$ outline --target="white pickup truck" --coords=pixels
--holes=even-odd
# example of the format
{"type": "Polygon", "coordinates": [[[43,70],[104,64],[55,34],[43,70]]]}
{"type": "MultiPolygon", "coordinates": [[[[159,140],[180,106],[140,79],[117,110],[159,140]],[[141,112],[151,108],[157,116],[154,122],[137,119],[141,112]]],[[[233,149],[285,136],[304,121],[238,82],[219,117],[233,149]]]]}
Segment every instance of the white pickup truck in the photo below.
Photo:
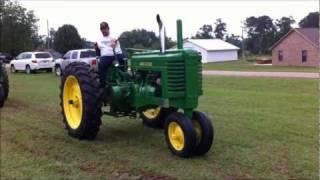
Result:
{"type": "Polygon", "coordinates": [[[83,62],[88,64],[95,70],[97,70],[98,62],[95,50],[93,49],[79,49],[75,50],[71,50],[66,53],[63,57],[63,58],[56,59],[54,63],[54,71],[57,76],[60,76],[63,71],[67,65],[73,62],[83,62]]]}

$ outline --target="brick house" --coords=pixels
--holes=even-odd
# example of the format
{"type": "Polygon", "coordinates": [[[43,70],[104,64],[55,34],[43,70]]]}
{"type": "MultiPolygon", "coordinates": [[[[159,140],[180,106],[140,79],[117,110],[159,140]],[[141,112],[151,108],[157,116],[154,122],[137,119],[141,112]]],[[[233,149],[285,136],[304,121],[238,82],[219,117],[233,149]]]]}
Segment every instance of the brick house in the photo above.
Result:
{"type": "Polygon", "coordinates": [[[319,28],[297,28],[291,30],[278,41],[271,47],[272,53],[272,65],[287,66],[319,66],[319,28]]]}

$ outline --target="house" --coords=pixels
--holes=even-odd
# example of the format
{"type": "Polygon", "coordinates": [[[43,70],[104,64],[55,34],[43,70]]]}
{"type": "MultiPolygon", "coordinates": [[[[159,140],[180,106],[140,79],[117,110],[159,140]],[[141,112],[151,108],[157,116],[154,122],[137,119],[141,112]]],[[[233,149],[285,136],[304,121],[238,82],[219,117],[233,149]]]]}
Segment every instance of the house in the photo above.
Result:
{"type": "Polygon", "coordinates": [[[239,48],[231,44],[219,39],[186,39],[183,44],[184,48],[189,48],[197,51],[201,53],[202,57],[202,63],[215,62],[225,61],[238,60],[238,52],[239,48]]]}
{"type": "Polygon", "coordinates": [[[287,66],[319,66],[319,28],[297,28],[291,30],[278,41],[271,47],[272,53],[272,65],[287,66]]]}

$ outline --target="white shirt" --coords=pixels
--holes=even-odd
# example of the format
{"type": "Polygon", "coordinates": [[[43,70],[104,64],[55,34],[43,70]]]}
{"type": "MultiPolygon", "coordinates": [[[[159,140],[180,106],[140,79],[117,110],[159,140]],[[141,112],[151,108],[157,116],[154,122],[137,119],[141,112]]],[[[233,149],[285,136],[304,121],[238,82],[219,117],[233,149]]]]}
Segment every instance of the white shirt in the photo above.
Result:
{"type": "MultiPolygon", "coordinates": [[[[113,48],[111,46],[112,42],[116,39],[114,37],[113,39],[110,35],[108,36],[102,36],[98,38],[97,43],[98,47],[100,50],[101,56],[114,56],[113,48]]],[[[122,54],[121,47],[120,48],[120,43],[121,42],[117,41],[115,49],[115,53],[118,54],[122,54]]]]}

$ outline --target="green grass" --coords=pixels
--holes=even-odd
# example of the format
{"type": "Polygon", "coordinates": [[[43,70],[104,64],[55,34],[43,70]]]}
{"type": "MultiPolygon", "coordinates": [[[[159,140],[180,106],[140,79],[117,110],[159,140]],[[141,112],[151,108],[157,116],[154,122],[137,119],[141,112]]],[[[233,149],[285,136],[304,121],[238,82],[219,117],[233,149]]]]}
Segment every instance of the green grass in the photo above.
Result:
{"type": "Polygon", "coordinates": [[[250,178],[257,179],[318,179],[318,112],[317,81],[302,79],[249,78],[231,77],[204,77],[204,90],[205,96],[201,97],[199,110],[206,112],[214,121],[216,133],[214,145],[206,156],[188,159],[181,159],[170,154],[165,144],[163,131],[151,129],[143,126],[140,120],[125,118],[116,119],[108,116],[103,117],[103,124],[96,140],[92,141],[80,141],[69,137],[64,129],[61,118],[59,103],[59,80],[51,74],[40,73],[32,75],[18,74],[10,75],[11,90],[9,98],[1,113],[1,179],[114,179],[118,178],[129,179],[236,179],[250,178]]]}
{"type": "Polygon", "coordinates": [[[319,68],[315,67],[303,67],[283,66],[261,65],[255,65],[255,62],[242,59],[235,61],[220,62],[210,63],[203,64],[203,69],[206,70],[215,70],[234,71],[262,71],[281,72],[319,72],[319,68]]]}

